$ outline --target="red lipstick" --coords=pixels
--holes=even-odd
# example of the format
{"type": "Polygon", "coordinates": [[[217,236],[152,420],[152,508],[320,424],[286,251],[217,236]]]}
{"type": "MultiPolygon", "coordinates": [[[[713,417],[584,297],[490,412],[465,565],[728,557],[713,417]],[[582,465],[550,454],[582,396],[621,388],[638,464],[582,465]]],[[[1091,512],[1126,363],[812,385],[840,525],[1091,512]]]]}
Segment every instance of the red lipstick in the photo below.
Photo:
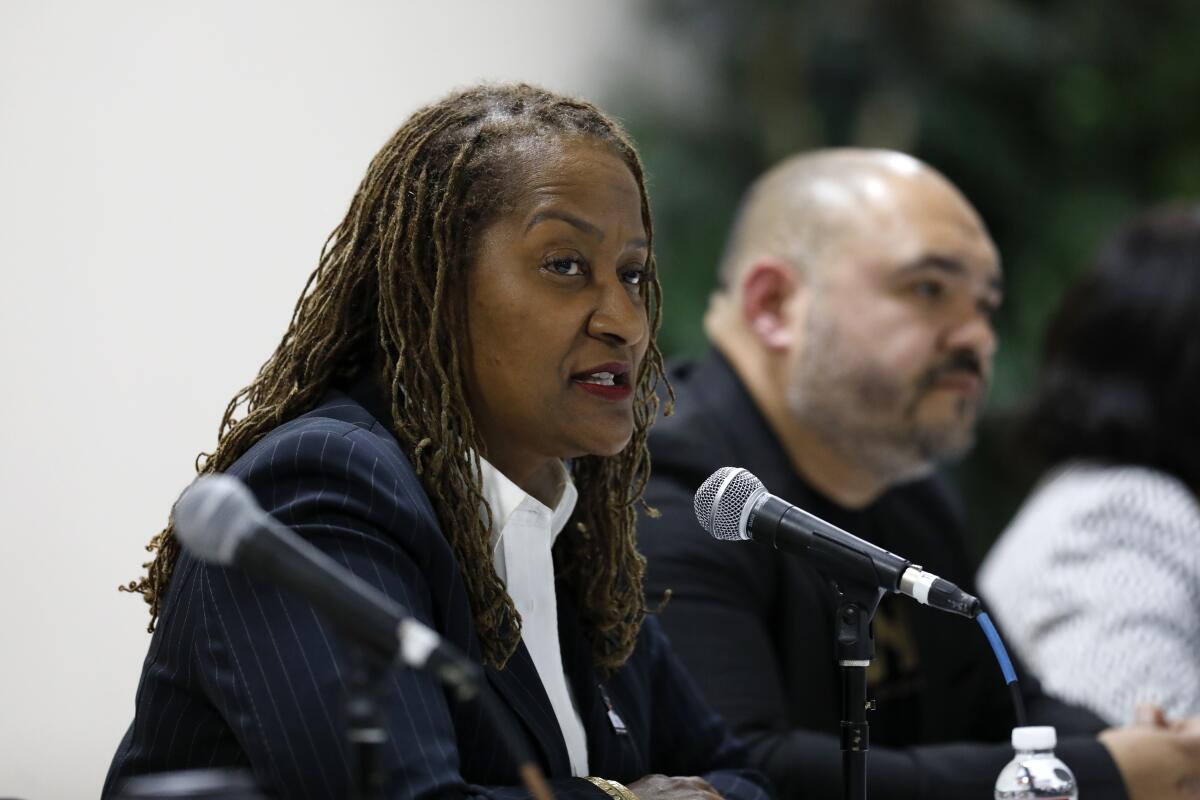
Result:
{"type": "Polygon", "coordinates": [[[571,379],[576,386],[594,396],[613,402],[625,400],[633,394],[633,388],[629,382],[629,364],[622,362],[607,362],[574,374],[571,379]]]}

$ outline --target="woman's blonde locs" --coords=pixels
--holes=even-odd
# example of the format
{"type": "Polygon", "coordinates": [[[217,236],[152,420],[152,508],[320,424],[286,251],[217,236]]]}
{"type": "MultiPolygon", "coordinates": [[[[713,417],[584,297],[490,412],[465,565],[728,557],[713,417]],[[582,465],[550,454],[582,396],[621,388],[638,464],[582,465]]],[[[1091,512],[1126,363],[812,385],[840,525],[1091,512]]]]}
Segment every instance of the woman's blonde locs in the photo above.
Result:
{"type": "MultiPolygon", "coordinates": [[[[476,234],[512,201],[524,148],[557,137],[589,137],[607,143],[628,166],[640,187],[644,229],[651,240],[652,228],[641,163],[625,132],[591,104],[521,84],[482,86],[459,92],[415,113],[376,154],[343,219],[329,237],[299,299],[284,338],[251,383],[232,398],[221,420],[215,452],[197,457],[198,473],[222,472],[272,429],[314,408],[329,389],[374,369],[391,392],[393,430],[432,500],[465,579],[485,662],[501,668],[520,642],[520,617],[495,571],[487,544],[490,520],[477,513],[484,505],[476,454],[487,454],[465,399],[465,273],[476,234]]],[[[594,665],[604,673],[617,669],[631,653],[645,612],[642,585],[644,561],[635,548],[635,520],[650,468],[646,437],[659,408],[655,389],[663,374],[662,356],[653,340],[636,379],[634,433],[628,446],[617,456],[574,458],[571,469],[580,494],[568,535],[560,536],[553,555],[591,640],[594,665]]],[[[146,547],[155,554],[144,576],[120,588],[143,595],[151,610],[150,630],[154,630],[180,548],[169,523],[146,547]]],[[[652,335],[660,325],[661,289],[650,260],[644,298],[652,335]]]]}

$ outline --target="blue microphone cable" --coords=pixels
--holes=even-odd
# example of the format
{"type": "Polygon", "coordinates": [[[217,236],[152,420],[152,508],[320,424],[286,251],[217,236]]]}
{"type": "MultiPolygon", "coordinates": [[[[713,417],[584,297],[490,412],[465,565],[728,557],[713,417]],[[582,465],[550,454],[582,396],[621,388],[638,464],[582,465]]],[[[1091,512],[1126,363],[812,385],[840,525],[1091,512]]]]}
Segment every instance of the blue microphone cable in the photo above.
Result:
{"type": "Polygon", "coordinates": [[[981,612],[976,618],[993,650],[1010,691],[1013,702],[1018,727],[1023,727],[1027,724],[1023,700],[1020,692],[1018,679],[1005,646],[989,616],[986,612],[981,612]]]}

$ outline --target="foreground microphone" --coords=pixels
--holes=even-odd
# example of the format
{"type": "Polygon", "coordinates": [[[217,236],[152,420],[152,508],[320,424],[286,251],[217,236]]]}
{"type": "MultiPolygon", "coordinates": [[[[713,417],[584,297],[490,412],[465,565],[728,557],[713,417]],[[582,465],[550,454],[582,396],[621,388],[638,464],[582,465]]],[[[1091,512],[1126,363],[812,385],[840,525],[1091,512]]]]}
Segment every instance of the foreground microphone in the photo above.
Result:
{"type": "Polygon", "coordinates": [[[699,524],[715,538],[725,540],[757,540],[771,543],[776,548],[804,556],[815,568],[831,577],[876,586],[891,592],[904,594],[921,603],[973,619],[980,613],[980,601],[951,583],[923,570],[920,566],[853,535],[767,492],[760,480],[743,468],[723,467],[712,474],[695,493],[694,508],[699,524]]]}
{"type": "Polygon", "coordinates": [[[397,658],[412,668],[428,667],[464,700],[474,695],[479,688],[479,668],[457,652],[433,630],[411,617],[406,609],[329,557],[263,510],[243,482],[222,473],[200,477],[182,494],[173,511],[174,533],[193,556],[216,565],[238,567],[250,575],[266,579],[305,598],[332,623],[390,660],[397,658]]]}

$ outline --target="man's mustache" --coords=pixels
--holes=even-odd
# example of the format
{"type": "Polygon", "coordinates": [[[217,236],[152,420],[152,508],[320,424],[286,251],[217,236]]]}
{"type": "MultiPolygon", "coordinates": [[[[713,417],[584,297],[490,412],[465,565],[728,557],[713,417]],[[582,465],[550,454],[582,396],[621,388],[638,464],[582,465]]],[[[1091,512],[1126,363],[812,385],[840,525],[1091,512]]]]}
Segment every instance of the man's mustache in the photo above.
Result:
{"type": "Polygon", "coordinates": [[[987,379],[981,359],[973,350],[960,350],[954,352],[942,363],[936,366],[927,372],[921,382],[922,391],[929,388],[944,377],[962,373],[968,373],[978,378],[986,384],[987,379]]]}

